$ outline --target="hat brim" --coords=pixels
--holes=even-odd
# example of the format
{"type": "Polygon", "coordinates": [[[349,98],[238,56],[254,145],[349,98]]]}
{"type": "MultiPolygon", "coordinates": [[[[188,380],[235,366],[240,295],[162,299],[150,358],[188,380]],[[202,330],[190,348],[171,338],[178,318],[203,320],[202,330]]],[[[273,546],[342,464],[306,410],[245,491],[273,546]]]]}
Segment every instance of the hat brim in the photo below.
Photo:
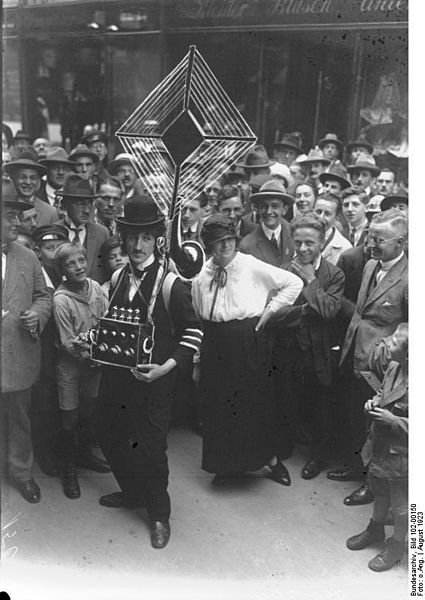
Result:
{"type": "Polygon", "coordinates": [[[154,220],[143,222],[136,223],[127,221],[125,219],[117,217],[115,220],[117,224],[120,228],[129,229],[145,229],[164,222],[166,217],[162,216],[154,220]]]}
{"type": "Polygon", "coordinates": [[[235,232],[234,234],[228,232],[216,237],[214,237],[214,239],[209,240],[201,236],[204,243],[207,248],[225,239],[234,239],[238,241],[240,240],[240,236],[235,232]]]}
{"type": "Polygon", "coordinates": [[[265,200],[276,199],[281,201],[285,203],[286,205],[291,206],[294,204],[295,200],[289,195],[274,191],[260,191],[250,195],[250,201],[256,203],[260,200],[265,200]]]}
{"type": "Polygon", "coordinates": [[[343,148],[343,144],[340,140],[328,139],[324,139],[318,141],[317,144],[321,150],[322,148],[322,147],[329,143],[332,143],[338,146],[340,150],[343,148]]]}
{"type": "Polygon", "coordinates": [[[109,163],[107,167],[108,172],[112,175],[115,175],[120,166],[125,165],[130,166],[134,168],[133,162],[129,160],[131,159],[121,159],[117,161],[114,160],[109,163]]]}
{"type": "Polygon", "coordinates": [[[69,157],[69,160],[75,164],[75,159],[78,158],[82,156],[86,156],[91,158],[96,162],[100,161],[99,160],[99,156],[93,152],[89,151],[82,151],[76,153],[69,157]]]}
{"type": "Polygon", "coordinates": [[[2,204],[6,206],[7,207],[15,209],[15,210],[26,211],[31,209],[34,208],[32,204],[26,202],[15,200],[8,200],[4,198],[2,198],[2,204]]]}
{"type": "Polygon", "coordinates": [[[366,142],[353,142],[355,143],[351,143],[347,144],[346,149],[349,154],[353,149],[354,148],[359,147],[363,147],[368,149],[370,155],[371,154],[372,155],[374,150],[373,146],[370,143],[366,142]]]}
{"type": "Polygon", "coordinates": [[[273,144],[273,148],[281,147],[285,147],[295,151],[298,155],[302,154],[303,152],[304,151],[297,146],[284,142],[276,142],[273,144]]]}
{"type": "Polygon", "coordinates": [[[382,200],[380,205],[381,211],[384,211],[390,209],[392,204],[395,203],[402,203],[407,205],[408,207],[408,198],[401,196],[390,196],[386,197],[382,200]]]}
{"type": "Polygon", "coordinates": [[[333,180],[337,181],[341,184],[342,188],[342,189],[346,189],[351,186],[351,183],[346,179],[342,177],[328,172],[329,173],[321,173],[319,176],[319,180],[323,185],[326,180],[333,180]]]}
{"type": "Polygon", "coordinates": [[[76,199],[82,198],[93,199],[93,200],[99,197],[101,195],[99,194],[93,194],[89,195],[85,194],[75,194],[69,193],[62,191],[57,191],[56,190],[55,195],[65,198],[76,199]]]}
{"type": "Polygon", "coordinates": [[[308,159],[298,162],[297,164],[301,165],[308,164],[317,163],[315,162],[320,162],[324,164],[328,165],[332,162],[328,159],[324,158],[319,158],[315,159],[308,159]]]}
{"type": "Polygon", "coordinates": [[[57,159],[53,158],[51,159],[47,158],[39,160],[39,163],[47,168],[50,164],[60,164],[67,165],[71,167],[75,166],[75,162],[65,159],[57,159]]]}
{"type": "Polygon", "coordinates": [[[42,165],[25,159],[20,161],[18,158],[18,160],[9,162],[4,165],[4,171],[9,174],[19,168],[24,169],[32,169],[38,172],[41,176],[46,174],[46,168],[42,165]]]}
{"type": "Polygon", "coordinates": [[[372,175],[376,176],[383,170],[376,166],[370,165],[366,163],[361,163],[359,164],[353,165],[349,165],[348,164],[347,169],[350,173],[356,170],[366,170],[370,171],[372,175]]]}
{"type": "Polygon", "coordinates": [[[252,169],[269,167],[276,163],[274,162],[276,161],[268,161],[268,162],[260,164],[250,164],[240,163],[236,163],[236,166],[239,167],[246,169],[252,169]]]}

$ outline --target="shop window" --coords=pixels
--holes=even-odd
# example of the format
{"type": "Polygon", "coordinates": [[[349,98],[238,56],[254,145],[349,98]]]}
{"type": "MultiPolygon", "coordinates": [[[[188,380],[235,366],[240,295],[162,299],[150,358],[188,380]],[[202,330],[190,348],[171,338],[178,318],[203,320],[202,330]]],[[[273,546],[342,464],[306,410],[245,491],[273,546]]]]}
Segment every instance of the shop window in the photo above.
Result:
{"type": "Polygon", "coordinates": [[[4,44],[2,86],[2,120],[6,123],[15,131],[22,127],[21,97],[19,67],[19,62],[18,39],[4,37],[4,44]]]}

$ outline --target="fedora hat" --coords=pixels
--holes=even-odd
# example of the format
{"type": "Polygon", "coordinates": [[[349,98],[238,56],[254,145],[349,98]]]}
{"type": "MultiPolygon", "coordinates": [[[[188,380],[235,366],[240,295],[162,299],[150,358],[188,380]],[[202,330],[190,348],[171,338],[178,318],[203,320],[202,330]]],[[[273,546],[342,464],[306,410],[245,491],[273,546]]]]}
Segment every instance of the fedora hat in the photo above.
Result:
{"type": "Polygon", "coordinates": [[[7,174],[12,176],[15,171],[20,168],[34,169],[38,173],[40,177],[44,175],[46,171],[45,167],[36,161],[35,157],[36,157],[35,151],[29,149],[25,149],[19,154],[18,158],[4,165],[4,170],[7,174]]]}
{"type": "Polygon", "coordinates": [[[30,210],[34,206],[31,204],[23,201],[19,201],[18,198],[15,186],[11,180],[4,177],[2,179],[2,188],[1,192],[2,201],[2,205],[13,209],[23,211],[30,210]]]}
{"type": "Polygon", "coordinates": [[[370,171],[372,175],[378,175],[381,170],[376,164],[375,160],[372,155],[368,154],[360,154],[355,163],[356,164],[348,165],[347,169],[350,173],[356,170],[366,170],[370,171]]]}
{"type": "Polygon", "coordinates": [[[373,145],[368,142],[365,140],[361,139],[357,139],[348,143],[346,147],[346,151],[350,154],[354,147],[363,147],[367,149],[369,154],[372,155],[374,150],[373,145]]]}
{"type": "Polygon", "coordinates": [[[88,148],[87,145],[83,144],[78,144],[71,152],[69,155],[69,160],[73,161],[77,158],[81,156],[87,156],[91,158],[92,158],[96,163],[99,159],[98,155],[88,148]]]}
{"type": "Polygon", "coordinates": [[[161,213],[160,213],[157,205],[154,201],[151,196],[145,193],[139,193],[141,192],[135,192],[129,201],[125,204],[123,217],[118,217],[115,219],[117,224],[122,228],[127,229],[141,229],[159,224],[165,221],[165,216],[161,213]]]}
{"type": "Polygon", "coordinates": [[[281,147],[286,147],[291,149],[297,152],[297,154],[301,154],[303,151],[301,145],[301,140],[299,136],[289,133],[283,135],[280,141],[274,143],[272,148],[281,147]]]}
{"type": "Polygon", "coordinates": [[[253,194],[251,194],[250,199],[251,201],[256,203],[260,200],[265,199],[276,199],[280,200],[286,204],[286,205],[291,206],[294,204],[294,198],[287,193],[285,188],[283,184],[276,179],[270,179],[261,186],[259,191],[253,194]]]}
{"type": "Polygon", "coordinates": [[[323,184],[328,180],[333,180],[338,181],[341,185],[342,189],[345,189],[351,186],[350,181],[346,179],[345,174],[345,170],[336,165],[328,171],[320,174],[319,177],[319,181],[323,184]]]}
{"type": "Polygon", "coordinates": [[[388,196],[387,196],[382,200],[381,205],[381,211],[384,211],[390,209],[392,204],[395,203],[402,203],[407,205],[408,207],[408,197],[407,193],[402,190],[401,189],[400,193],[388,196]]]}
{"type": "Polygon", "coordinates": [[[14,141],[25,140],[31,143],[32,141],[30,134],[22,130],[20,130],[16,132],[12,139],[12,143],[16,142],[14,141]]]}
{"type": "Polygon", "coordinates": [[[275,163],[274,161],[270,161],[266,150],[263,145],[256,145],[253,149],[249,151],[245,157],[244,163],[236,163],[236,166],[241,167],[245,169],[256,168],[268,167],[275,163]]]}
{"type": "Polygon", "coordinates": [[[68,159],[68,155],[62,147],[54,146],[55,147],[48,148],[46,158],[40,160],[39,163],[47,167],[51,164],[64,164],[73,167],[74,163],[68,159]]]}
{"type": "Polygon", "coordinates": [[[201,230],[201,237],[207,249],[213,244],[222,240],[230,238],[238,239],[235,223],[228,217],[220,213],[216,213],[206,219],[201,230]]]}
{"type": "Polygon", "coordinates": [[[116,175],[117,172],[120,166],[125,165],[130,166],[134,168],[132,160],[132,155],[128,153],[120,153],[108,164],[107,168],[108,172],[112,175],[116,175]]]}
{"type": "Polygon", "coordinates": [[[315,162],[321,162],[328,165],[331,161],[329,159],[325,158],[321,150],[319,149],[311,149],[308,154],[306,159],[303,160],[298,162],[298,164],[307,164],[315,162]]]}
{"type": "Polygon", "coordinates": [[[63,188],[59,191],[56,191],[56,194],[64,198],[77,199],[83,198],[92,199],[98,196],[93,191],[90,181],[75,173],[69,173],[65,175],[63,188]]]}
{"type": "Polygon", "coordinates": [[[325,134],[324,138],[318,141],[317,145],[318,145],[320,149],[324,149],[322,147],[328,143],[333,143],[337,145],[340,150],[343,148],[343,144],[341,140],[339,140],[336,134],[332,133],[329,133],[325,134]]]}

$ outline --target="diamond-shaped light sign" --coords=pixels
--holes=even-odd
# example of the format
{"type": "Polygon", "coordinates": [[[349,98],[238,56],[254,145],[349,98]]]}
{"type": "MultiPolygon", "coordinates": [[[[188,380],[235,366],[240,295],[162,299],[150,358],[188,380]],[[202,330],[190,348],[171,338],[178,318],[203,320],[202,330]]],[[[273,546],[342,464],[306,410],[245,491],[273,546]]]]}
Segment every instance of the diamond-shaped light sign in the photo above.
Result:
{"type": "Polygon", "coordinates": [[[222,88],[195,46],[191,46],[188,53],[176,67],[150,94],[119,129],[116,134],[127,152],[133,156],[135,169],[163,213],[173,220],[179,210],[202,192],[207,181],[217,179],[244,155],[256,141],[256,137],[234,104],[222,88]]]}

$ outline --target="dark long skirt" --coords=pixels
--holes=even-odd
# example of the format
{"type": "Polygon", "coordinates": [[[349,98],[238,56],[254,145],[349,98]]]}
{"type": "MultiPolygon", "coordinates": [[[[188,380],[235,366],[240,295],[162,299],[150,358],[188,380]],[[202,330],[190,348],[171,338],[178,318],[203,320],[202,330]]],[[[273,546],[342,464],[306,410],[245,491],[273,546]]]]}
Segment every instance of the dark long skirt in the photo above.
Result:
{"type": "Polygon", "coordinates": [[[200,388],[202,400],[203,424],[203,448],[202,469],[212,473],[253,471],[262,468],[273,455],[273,384],[271,366],[272,338],[267,332],[256,333],[254,329],[259,318],[251,318],[218,323],[204,322],[204,338],[201,353],[201,375],[200,388]]]}

